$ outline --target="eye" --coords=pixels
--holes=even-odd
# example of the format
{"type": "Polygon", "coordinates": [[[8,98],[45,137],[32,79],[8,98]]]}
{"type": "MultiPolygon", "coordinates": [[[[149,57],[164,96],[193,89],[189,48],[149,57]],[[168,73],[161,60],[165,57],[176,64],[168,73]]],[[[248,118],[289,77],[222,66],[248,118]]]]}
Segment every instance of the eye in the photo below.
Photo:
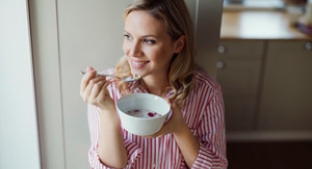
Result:
{"type": "Polygon", "coordinates": [[[128,34],[124,34],[124,37],[128,40],[132,40],[132,37],[128,34]]]}
{"type": "Polygon", "coordinates": [[[144,43],[151,45],[155,44],[157,42],[155,40],[149,39],[144,39],[144,43]]]}

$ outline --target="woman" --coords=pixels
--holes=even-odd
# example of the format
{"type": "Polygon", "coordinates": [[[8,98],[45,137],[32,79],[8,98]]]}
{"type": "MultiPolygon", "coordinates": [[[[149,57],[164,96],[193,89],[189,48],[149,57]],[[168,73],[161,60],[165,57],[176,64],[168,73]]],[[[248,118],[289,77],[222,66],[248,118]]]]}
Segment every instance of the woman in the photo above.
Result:
{"type": "Polygon", "coordinates": [[[96,72],[92,67],[88,67],[86,75],[82,79],[80,93],[85,102],[89,103],[88,112],[91,140],[91,147],[89,151],[89,161],[91,168],[124,168],[147,169],[151,168],[164,169],[189,168],[207,169],[216,168],[227,168],[224,121],[222,93],[219,84],[203,72],[197,69],[194,63],[194,38],[191,20],[184,0],[136,0],[125,10],[125,21],[123,50],[125,55],[116,66],[114,74],[123,77],[138,75],[142,77],[139,81],[129,83],[109,81],[103,76],[96,76],[96,72]],[[164,125],[160,131],[150,136],[144,137],[131,134],[122,128],[115,107],[115,102],[122,96],[134,92],[143,92],[155,94],[167,99],[171,106],[173,112],[170,118],[164,125]]]}

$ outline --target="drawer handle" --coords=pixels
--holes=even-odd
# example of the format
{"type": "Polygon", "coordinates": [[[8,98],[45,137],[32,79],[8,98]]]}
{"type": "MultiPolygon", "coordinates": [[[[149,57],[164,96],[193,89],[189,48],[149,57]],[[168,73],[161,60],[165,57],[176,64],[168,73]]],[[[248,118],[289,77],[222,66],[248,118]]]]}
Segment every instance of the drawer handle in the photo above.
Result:
{"type": "Polygon", "coordinates": [[[225,67],[225,63],[222,61],[218,61],[216,65],[217,68],[220,69],[224,69],[225,67]]]}
{"type": "Polygon", "coordinates": [[[306,42],[304,46],[306,50],[312,50],[312,42],[306,42]]]}
{"type": "Polygon", "coordinates": [[[220,45],[218,48],[218,52],[221,53],[225,53],[226,51],[226,47],[224,45],[220,45]]]}

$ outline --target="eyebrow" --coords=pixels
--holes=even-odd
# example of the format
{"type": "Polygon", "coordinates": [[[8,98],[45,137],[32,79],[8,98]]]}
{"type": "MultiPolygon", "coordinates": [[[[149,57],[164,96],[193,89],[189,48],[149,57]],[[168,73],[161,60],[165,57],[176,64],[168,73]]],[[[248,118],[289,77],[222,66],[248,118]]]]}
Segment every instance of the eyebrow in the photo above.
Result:
{"type": "MultiPolygon", "coordinates": [[[[141,37],[144,37],[142,38],[151,37],[158,38],[158,36],[154,35],[145,35],[141,37]]],[[[131,35],[129,32],[125,31],[123,32],[130,35],[131,35]]]]}

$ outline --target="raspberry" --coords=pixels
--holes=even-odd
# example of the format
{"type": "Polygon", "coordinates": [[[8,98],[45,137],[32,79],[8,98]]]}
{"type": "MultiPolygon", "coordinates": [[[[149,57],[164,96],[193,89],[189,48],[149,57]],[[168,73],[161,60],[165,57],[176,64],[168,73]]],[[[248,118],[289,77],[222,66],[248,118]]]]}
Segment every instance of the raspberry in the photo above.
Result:
{"type": "Polygon", "coordinates": [[[153,117],[154,117],[155,114],[152,112],[148,112],[148,116],[153,117]]]}

